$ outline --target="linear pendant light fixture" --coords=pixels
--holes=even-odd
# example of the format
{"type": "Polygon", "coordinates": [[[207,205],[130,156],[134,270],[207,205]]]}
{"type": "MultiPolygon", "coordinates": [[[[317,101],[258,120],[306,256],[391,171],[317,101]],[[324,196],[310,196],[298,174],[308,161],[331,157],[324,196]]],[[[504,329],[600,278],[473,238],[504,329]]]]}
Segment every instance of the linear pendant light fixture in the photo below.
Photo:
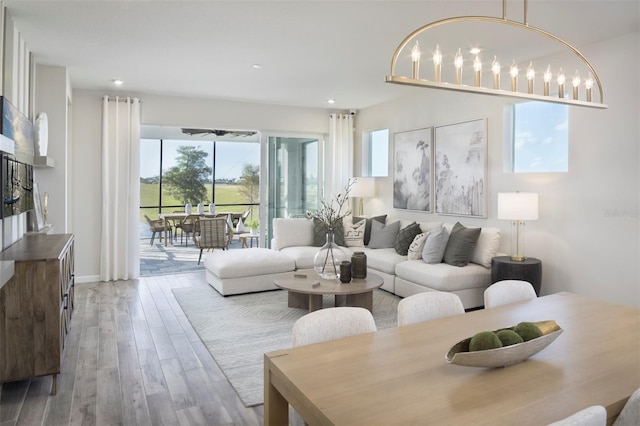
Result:
{"type": "Polygon", "coordinates": [[[604,101],[604,93],[599,76],[587,59],[573,46],[555,35],[528,24],[528,0],[524,0],[524,23],[506,19],[506,0],[502,0],[503,14],[502,18],[487,16],[459,16],[432,22],[417,29],[407,36],[400,44],[393,55],[391,63],[391,73],[384,78],[389,83],[426,88],[440,89],[548,102],[603,109],[608,108],[604,101]],[[532,32],[551,39],[570,51],[584,63],[588,69],[588,73],[583,80],[577,70],[571,81],[573,90],[571,97],[565,97],[564,89],[567,79],[562,68],[559,69],[553,82],[553,74],[549,66],[544,70],[542,81],[543,95],[534,93],[534,84],[536,73],[531,61],[524,75],[527,80],[527,92],[519,92],[517,83],[519,72],[515,59],[509,68],[510,90],[500,89],[501,66],[498,58],[494,56],[491,67],[493,76],[492,87],[482,87],[482,63],[477,52],[473,61],[473,67],[475,79],[475,86],[462,84],[463,55],[459,48],[454,58],[455,82],[442,82],[442,53],[437,43],[434,43],[432,80],[420,79],[420,47],[417,39],[411,50],[411,77],[395,75],[396,64],[404,48],[420,34],[440,26],[454,23],[479,21],[505,25],[532,32]],[[593,101],[592,90],[595,81],[599,92],[599,102],[593,101]],[[557,96],[551,95],[552,83],[557,91],[557,96]],[[584,91],[581,99],[580,86],[584,84],[584,91]]]}

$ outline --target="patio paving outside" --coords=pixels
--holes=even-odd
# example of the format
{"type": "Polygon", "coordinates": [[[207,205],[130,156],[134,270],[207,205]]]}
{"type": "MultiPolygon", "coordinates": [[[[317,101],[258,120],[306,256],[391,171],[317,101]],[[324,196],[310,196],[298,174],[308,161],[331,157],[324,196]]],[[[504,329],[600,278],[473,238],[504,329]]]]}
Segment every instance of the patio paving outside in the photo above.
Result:
{"type": "MultiPolygon", "coordinates": [[[[161,243],[157,237],[154,241],[154,245],[150,245],[150,238],[140,238],[140,275],[145,276],[162,275],[200,271],[204,271],[204,259],[213,252],[205,250],[202,256],[202,260],[198,266],[198,259],[200,251],[194,244],[191,239],[187,245],[181,244],[179,239],[172,245],[164,246],[164,239],[161,243]]],[[[236,235],[230,245],[230,249],[242,249],[236,235]]]]}

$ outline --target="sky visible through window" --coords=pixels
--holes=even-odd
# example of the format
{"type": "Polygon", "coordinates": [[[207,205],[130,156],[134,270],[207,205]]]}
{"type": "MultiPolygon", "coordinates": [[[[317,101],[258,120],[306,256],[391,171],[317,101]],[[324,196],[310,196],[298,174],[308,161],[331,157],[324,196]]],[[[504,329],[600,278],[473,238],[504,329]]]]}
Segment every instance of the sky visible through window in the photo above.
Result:
{"type": "MultiPolygon", "coordinates": [[[[256,143],[236,142],[217,142],[216,153],[216,179],[238,179],[245,164],[260,165],[260,145],[256,143]]],[[[160,146],[160,141],[152,139],[141,139],[141,162],[140,177],[145,178],[159,176],[160,146]]],[[[163,167],[164,172],[176,165],[177,148],[182,145],[198,147],[208,153],[207,163],[211,165],[213,160],[213,143],[209,141],[186,141],[164,140],[163,167]]]]}
{"type": "Polygon", "coordinates": [[[568,172],[568,106],[544,102],[527,102],[514,105],[513,172],[520,173],[545,172],[568,172]]]}

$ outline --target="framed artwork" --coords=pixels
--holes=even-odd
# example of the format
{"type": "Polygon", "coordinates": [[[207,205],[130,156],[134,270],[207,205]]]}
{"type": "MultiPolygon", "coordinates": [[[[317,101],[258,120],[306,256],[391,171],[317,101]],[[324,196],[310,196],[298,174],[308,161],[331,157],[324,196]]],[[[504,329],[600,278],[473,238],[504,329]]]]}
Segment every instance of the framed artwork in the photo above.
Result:
{"type": "Polygon", "coordinates": [[[393,208],[402,209],[432,212],[432,153],[433,149],[432,138],[432,127],[422,129],[396,133],[394,133],[394,159],[393,208]]]}
{"type": "Polygon", "coordinates": [[[435,210],[437,214],[463,216],[486,217],[486,192],[487,154],[487,131],[486,118],[471,121],[435,127],[435,210]]]}

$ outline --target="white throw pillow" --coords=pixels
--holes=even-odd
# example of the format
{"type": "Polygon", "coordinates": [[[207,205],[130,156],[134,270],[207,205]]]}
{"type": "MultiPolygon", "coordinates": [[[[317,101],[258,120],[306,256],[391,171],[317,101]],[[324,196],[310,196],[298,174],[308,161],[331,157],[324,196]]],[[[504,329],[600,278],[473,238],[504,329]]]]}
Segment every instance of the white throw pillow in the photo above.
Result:
{"type": "Polygon", "coordinates": [[[275,249],[279,250],[287,247],[298,246],[313,246],[313,221],[305,218],[275,218],[273,221],[273,235],[275,243],[275,249]]]}
{"type": "Polygon", "coordinates": [[[499,228],[490,228],[482,228],[478,241],[471,257],[470,261],[488,268],[491,267],[491,259],[496,256],[498,251],[501,237],[500,230],[499,228]]]}
{"type": "Polygon", "coordinates": [[[408,260],[417,260],[422,259],[422,252],[426,241],[429,234],[429,232],[424,232],[419,234],[418,234],[410,245],[408,251],[408,260]]]}
{"type": "Polygon", "coordinates": [[[449,232],[443,227],[429,233],[422,252],[422,257],[425,262],[429,264],[437,264],[442,262],[449,237],[449,232]]]}
{"type": "Polygon", "coordinates": [[[343,220],[344,237],[345,243],[347,247],[364,247],[364,240],[366,225],[366,220],[360,220],[354,224],[351,217],[344,217],[343,220]]]}

